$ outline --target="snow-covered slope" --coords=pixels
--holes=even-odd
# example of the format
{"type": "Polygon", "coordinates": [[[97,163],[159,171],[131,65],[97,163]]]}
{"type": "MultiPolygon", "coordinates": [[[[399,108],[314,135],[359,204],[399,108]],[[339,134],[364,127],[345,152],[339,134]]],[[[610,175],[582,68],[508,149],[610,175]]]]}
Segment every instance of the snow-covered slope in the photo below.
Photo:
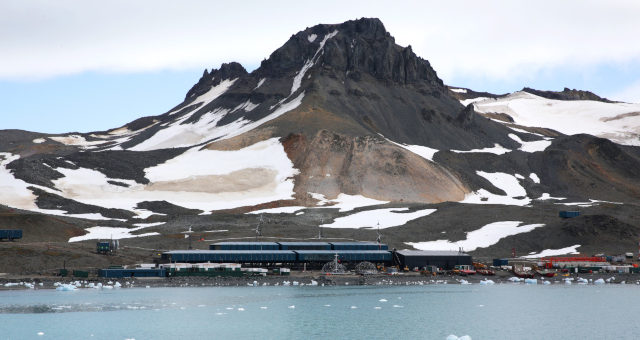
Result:
{"type": "Polygon", "coordinates": [[[546,98],[520,91],[501,98],[481,98],[462,100],[466,104],[473,103],[477,111],[483,113],[503,113],[512,117],[515,124],[532,127],[540,127],[553,129],[565,134],[570,135],[583,133],[609,139],[620,144],[640,146],[640,104],[620,103],[609,103],[600,101],[578,100],[555,100],[546,98]]]}

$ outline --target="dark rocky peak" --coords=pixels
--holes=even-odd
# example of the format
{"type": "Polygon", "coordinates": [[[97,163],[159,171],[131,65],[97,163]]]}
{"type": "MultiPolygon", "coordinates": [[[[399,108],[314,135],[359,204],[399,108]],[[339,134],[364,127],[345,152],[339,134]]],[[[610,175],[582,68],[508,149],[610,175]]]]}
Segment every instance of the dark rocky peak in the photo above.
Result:
{"type": "Polygon", "coordinates": [[[564,88],[563,91],[543,91],[525,87],[522,91],[539,96],[550,99],[559,100],[584,100],[599,101],[604,102],[611,103],[614,102],[606,98],[603,98],[589,91],[578,90],[574,89],[564,88]]]}
{"type": "Polygon", "coordinates": [[[260,67],[255,74],[260,77],[281,78],[295,74],[311,61],[311,66],[322,65],[323,69],[332,71],[334,76],[345,77],[359,81],[365,73],[381,81],[389,81],[401,84],[410,84],[423,81],[444,90],[444,85],[430,65],[428,61],[416,56],[410,46],[402,47],[398,45],[379,19],[373,18],[364,18],[345,22],[341,24],[323,24],[312,27],[293,35],[283,46],[272,53],[270,57],[262,62],[260,67]]]}
{"type": "Polygon", "coordinates": [[[230,63],[223,63],[219,69],[213,69],[210,73],[206,68],[204,71],[202,76],[199,80],[187,93],[185,99],[186,100],[193,97],[196,97],[205,93],[213,86],[218,85],[222,80],[239,78],[248,74],[244,67],[240,64],[236,62],[232,62],[230,63]]]}

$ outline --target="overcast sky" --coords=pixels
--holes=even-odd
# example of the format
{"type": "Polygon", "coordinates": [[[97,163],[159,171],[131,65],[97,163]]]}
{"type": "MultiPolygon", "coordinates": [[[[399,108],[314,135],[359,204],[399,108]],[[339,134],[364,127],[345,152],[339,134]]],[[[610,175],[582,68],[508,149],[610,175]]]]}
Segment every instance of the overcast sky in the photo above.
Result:
{"type": "Polygon", "coordinates": [[[223,62],[238,61],[251,71],[296,32],[319,23],[336,23],[362,17],[379,17],[400,46],[411,45],[415,53],[428,60],[447,84],[500,93],[515,91],[525,86],[558,91],[565,87],[585,89],[613,99],[640,103],[640,1],[421,1],[392,3],[388,1],[240,1],[226,2],[204,1],[86,1],[53,1],[3,0],[0,4],[0,122],[0,128],[19,128],[42,132],[84,131],[101,130],[116,127],[143,115],[161,114],[180,102],[191,85],[196,82],[204,68],[218,67],[223,62]]]}

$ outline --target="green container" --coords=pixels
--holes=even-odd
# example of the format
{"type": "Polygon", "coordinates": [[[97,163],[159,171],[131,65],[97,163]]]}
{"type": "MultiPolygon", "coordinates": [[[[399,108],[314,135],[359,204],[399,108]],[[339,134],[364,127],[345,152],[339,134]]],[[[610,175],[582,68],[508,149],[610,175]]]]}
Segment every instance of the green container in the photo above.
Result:
{"type": "Polygon", "coordinates": [[[66,277],[68,274],[68,270],[66,269],[60,269],[59,271],[59,275],[63,277],[66,277]]]}
{"type": "Polygon", "coordinates": [[[76,277],[87,278],[89,276],[89,272],[88,271],[74,270],[73,271],[73,276],[76,277]]]}

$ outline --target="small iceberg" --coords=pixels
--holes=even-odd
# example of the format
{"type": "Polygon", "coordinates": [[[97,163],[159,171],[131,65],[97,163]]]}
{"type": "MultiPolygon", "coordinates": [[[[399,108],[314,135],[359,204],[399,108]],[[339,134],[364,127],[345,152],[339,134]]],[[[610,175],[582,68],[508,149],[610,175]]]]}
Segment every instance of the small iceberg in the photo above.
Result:
{"type": "Polygon", "coordinates": [[[467,285],[472,284],[466,280],[462,279],[460,281],[459,279],[459,283],[463,285],[467,285]]]}
{"type": "Polygon", "coordinates": [[[508,281],[516,283],[514,282],[522,282],[523,280],[522,278],[516,277],[512,277],[508,279],[508,281]]]}
{"type": "Polygon", "coordinates": [[[60,284],[56,289],[56,290],[61,291],[73,291],[77,289],[77,288],[75,285],[71,284],[60,284]]]}
{"type": "Polygon", "coordinates": [[[492,280],[486,279],[484,279],[479,282],[480,285],[493,285],[496,283],[492,280]]]}
{"type": "Polygon", "coordinates": [[[456,335],[450,334],[452,335],[447,336],[446,340],[472,340],[472,339],[469,335],[465,335],[460,337],[457,337],[456,335]]]}
{"type": "Polygon", "coordinates": [[[601,278],[596,280],[595,279],[594,284],[599,285],[605,284],[605,281],[601,278]]]}
{"type": "Polygon", "coordinates": [[[525,284],[530,284],[534,285],[537,284],[537,279],[526,279],[524,280],[525,284]]]}

